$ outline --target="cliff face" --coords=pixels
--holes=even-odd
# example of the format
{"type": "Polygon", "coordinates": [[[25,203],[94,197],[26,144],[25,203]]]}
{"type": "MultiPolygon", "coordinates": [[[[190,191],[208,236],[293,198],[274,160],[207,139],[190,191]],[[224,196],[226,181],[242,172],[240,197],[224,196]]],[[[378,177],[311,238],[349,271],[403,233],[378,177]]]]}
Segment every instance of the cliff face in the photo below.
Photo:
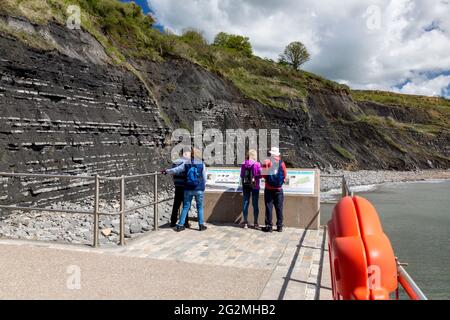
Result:
{"type": "Polygon", "coordinates": [[[290,106],[287,110],[269,107],[243,97],[232,84],[215,74],[210,73],[198,66],[187,61],[172,59],[160,64],[146,62],[139,64],[139,68],[155,85],[155,91],[160,105],[172,122],[172,127],[192,126],[193,120],[203,120],[205,127],[219,128],[223,131],[228,128],[252,128],[279,129],[281,146],[287,163],[291,166],[300,167],[316,167],[323,168],[412,170],[422,168],[449,168],[449,148],[450,136],[447,131],[442,130],[434,134],[422,133],[407,127],[408,124],[429,124],[433,120],[430,114],[412,107],[403,108],[367,102],[355,102],[346,91],[310,90],[306,101],[294,100],[287,101],[290,106]],[[396,124],[391,126],[361,120],[372,116],[385,117],[396,124]]]}
{"type": "MultiPolygon", "coordinates": [[[[13,172],[87,174],[98,174],[106,176],[116,176],[139,172],[149,172],[158,168],[166,157],[161,151],[165,146],[165,140],[169,133],[169,128],[165,126],[154,103],[148,95],[142,83],[132,73],[103,63],[98,57],[107,57],[104,53],[93,52],[91,45],[97,42],[87,34],[75,31],[71,33],[56,25],[48,25],[46,32],[63,45],[70,56],[54,51],[37,50],[6,36],[0,36],[0,142],[1,148],[0,171],[13,172]]],[[[56,180],[21,182],[9,179],[0,188],[1,197],[42,201],[61,198],[69,184],[56,180]]],[[[80,197],[91,190],[91,186],[80,181],[75,181],[81,186],[70,190],[68,196],[80,197]]]]}
{"type": "MultiPolygon", "coordinates": [[[[310,90],[306,101],[290,100],[287,109],[276,109],[245,98],[232,84],[220,76],[186,60],[168,56],[163,63],[144,60],[130,61],[139,76],[125,68],[112,65],[100,44],[86,32],[73,30],[51,23],[46,26],[36,26],[19,19],[2,17],[3,21],[21,32],[37,32],[45,36],[58,50],[36,49],[0,31],[0,171],[16,172],[90,174],[112,176],[153,171],[167,165],[170,153],[170,138],[173,128],[192,128],[194,120],[202,120],[205,128],[229,129],[233,128],[280,129],[281,146],[288,166],[329,168],[368,169],[410,169],[436,167],[449,168],[449,135],[445,132],[432,135],[389,127],[383,127],[357,120],[363,115],[378,115],[390,117],[397,121],[427,123],[428,116],[418,111],[397,109],[386,105],[355,102],[346,91],[310,90]]],[[[78,198],[90,192],[91,186],[82,184],[65,192],[70,185],[53,180],[25,183],[8,179],[0,188],[1,200],[12,200],[45,202],[66,196],[78,198]]]]}

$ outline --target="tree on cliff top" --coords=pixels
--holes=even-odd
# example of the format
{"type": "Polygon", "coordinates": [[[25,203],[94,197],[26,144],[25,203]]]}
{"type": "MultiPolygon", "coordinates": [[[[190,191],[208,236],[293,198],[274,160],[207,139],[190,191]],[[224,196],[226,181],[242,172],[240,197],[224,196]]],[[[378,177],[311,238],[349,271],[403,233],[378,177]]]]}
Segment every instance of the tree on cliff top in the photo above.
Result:
{"type": "Polygon", "coordinates": [[[244,54],[250,58],[253,54],[253,50],[248,37],[246,37],[239,35],[228,34],[224,32],[219,32],[216,36],[213,44],[216,46],[235,50],[244,54]]]}
{"type": "Polygon", "coordinates": [[[291,66],[294,70],[299,70],[301,65],[308,61],[310,59],[310,55],[303,43],[299,42],[292,42],[285,48],[284,53],[280,55],[280,59],[279,60],[280,64],[287,64],[291,66]]]}

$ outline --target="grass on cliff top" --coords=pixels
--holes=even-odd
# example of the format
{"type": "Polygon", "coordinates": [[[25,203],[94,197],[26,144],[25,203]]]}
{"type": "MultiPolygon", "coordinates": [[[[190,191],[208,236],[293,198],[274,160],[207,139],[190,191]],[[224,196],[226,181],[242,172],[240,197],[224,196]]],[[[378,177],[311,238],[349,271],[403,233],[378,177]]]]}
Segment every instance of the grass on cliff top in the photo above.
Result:
{"type": "Polygon", "coordinates": [[[414,131],[427,136],[434,137],[439,134],[444,133],[450,134],[450,126],[440,122],[438,122],[435,124],[424,124],[410,123],[400,122],[395,120],[390,117],[372,116],[365,115],[354,118],[358,121],[377,128],[393,129],[398,132],[409,131],[414,131]]]}
{"type": "MultiPolygon", "coordinates": [[[[428,125],[422,125],[414,124],[417,130],[423,132],[436,133],[437,129],[449,131],[450,127],[450,100],[440,97],[432,97],[413,95],[401,94],[383,91],[364,91],[352,90],[351,94],[354,100],[359,101],[365,101],[377,103],[393,107],[393,108],[398,107],[403,108],[407,107],[420,109],[424,112],[428,113],[433,122],[428,125]]],[[[375,117],[366,117],[366,121],[375,121],[375,117]]],[[[384,119],[392,125],[394,121],[393,119],[384,119]]],[[[399,124],[397,125],[407,126],[407,124],[399,124]]]]}
{"type": "Polygon", "coordinates": [[[368,101],[382,104],[386,105],[395,106],[425,108],[435,108],[443,111],[450,115],[450,100],[442,97],[431,97],[415,95],[402,94],[384,91],[374,91],[356,90],[352,90],[351,94],[353,98],[357,101],[368,101]]]}

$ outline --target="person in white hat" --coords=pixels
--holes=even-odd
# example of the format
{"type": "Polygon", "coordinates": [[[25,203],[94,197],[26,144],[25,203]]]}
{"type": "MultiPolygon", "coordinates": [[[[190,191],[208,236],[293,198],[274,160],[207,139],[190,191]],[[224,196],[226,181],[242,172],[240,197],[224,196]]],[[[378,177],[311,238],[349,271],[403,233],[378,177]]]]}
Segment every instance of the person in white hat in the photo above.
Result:
{"type": "Polygon", "coordinates": [[[277,147],[272,147],[270,151],[268,152],[272,155],[270,156],[279,157],[280,157],[281,153],[280,155],[279,148],[277,147]]]}
{"type": "Polygon", "coordinates": [[[283,185],[287,176],[287,170],[284,161],[282,161],[280,152],[278,147],[272,147],[269,152],[271,157],[264,162],[263,167],[263,176],[265,180],[264,200],[265,202],[265,222],[266,226],[262,230],[265,232],[272,232],[273,228],[272,215],[274,205],[277,217],[277,231],[282,233],[283,225],[283,204],[284,200],[283,185]]]}

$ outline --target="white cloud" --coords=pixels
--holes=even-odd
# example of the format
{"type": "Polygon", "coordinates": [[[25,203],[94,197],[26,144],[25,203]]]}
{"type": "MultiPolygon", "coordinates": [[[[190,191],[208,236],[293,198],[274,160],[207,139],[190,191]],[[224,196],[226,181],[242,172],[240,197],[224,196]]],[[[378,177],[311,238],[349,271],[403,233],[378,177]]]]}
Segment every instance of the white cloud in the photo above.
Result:
{"type": "Polygon", "coordinates": [[[302,41],[310,50],[312,58],[303,68],[334,80],[345,82],[356,88],[385,89],[394,90],[399,83],[410,82],[402,90],[413,93],[433,93],[439,95],[450,83],[449,78],[440,74],[450,69],[450,5],[448,0],[350,0],[343,1],[325,0],[173,0],[148,0],[160,23],[180,34],[184,28],[193,27],[204,31],[206,37],[211,41],[218,32],[223,31],[245,35],[250,38],[256,54],[274,59],[282,52],[285,45],[292,41],[302,41]],[[422,74],[436,74],[435,79],[423,78],[422,74]]]}
{"type": "Polygon", "coordinates": [[[441,95],[443,88],[446,88],[450,83],[450,76],[441,75],[431,79],[424,77],[417,77],[403,86],[401,89],[397,89],[393,90],[401,93],[422,95],[433,96],[441,95]]]}

